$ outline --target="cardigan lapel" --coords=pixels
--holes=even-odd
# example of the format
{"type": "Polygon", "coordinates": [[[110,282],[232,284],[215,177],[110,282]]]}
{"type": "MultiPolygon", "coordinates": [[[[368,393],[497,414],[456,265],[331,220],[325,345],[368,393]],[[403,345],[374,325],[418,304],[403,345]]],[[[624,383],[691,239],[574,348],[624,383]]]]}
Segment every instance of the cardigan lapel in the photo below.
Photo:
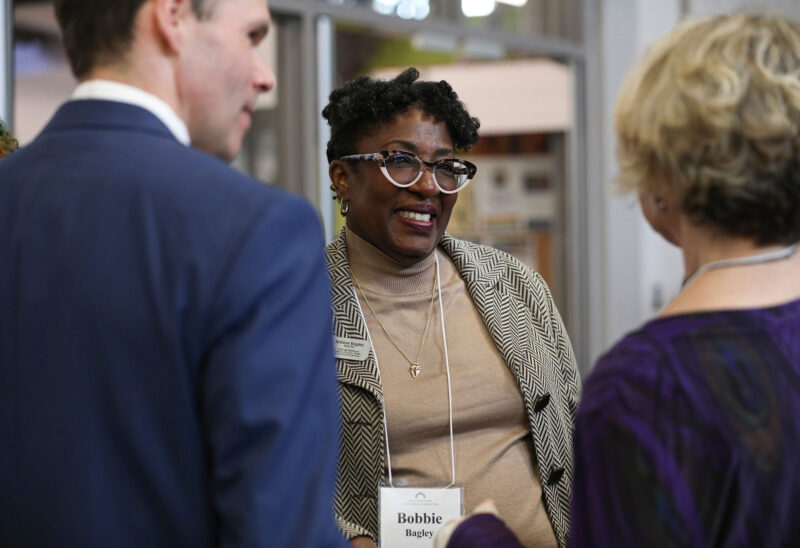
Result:
{"type": "MultiPolygon", "coordinates": [[[[339,237],[327,247],[326,252],[331,279],[332,302],[335,330],[334,336],[369,342],[368,331],[353,286],[348,259],[344,228],[339,237]]],[[[363,388],[373,394],[383,406],[383,398],[380,374],[374,349],[369,343],[369,355],[364,361],[345,359],[337,359],[337,377],[339,382],[363,388]]]]}
{"type": "Polygon", "coordinates": [[[508,270],[508,263],[498,260],[497,252],[485,253],[482,247],[470,244],[445,234],[440,244],[451,258],[465,283],[471,298],[511,372],[515,375],[526,400],[530,399],[530,394],[526,394],[524,378],[526,355],[530,350],[530,337],[519,335],[525,331],[525,324],[517,320],[525,315],[525,310],[516,310],[521,307],[519,299],[509,299],[506,292],[519,293],[519,288],[513,287],[512,282],[514,278],[508,270]]]}
{"type": "Polygon", "coordinates": [[[488,261],[474,249],[469,249],[463,244],[467,243],[457,239],[446,233],[439,244],[453,261],[460,275],[467,285],[472,295],[473,289],[479,291],[481,287],[493,288],[505,275],[505,265],[496,261],[488,261]]]}

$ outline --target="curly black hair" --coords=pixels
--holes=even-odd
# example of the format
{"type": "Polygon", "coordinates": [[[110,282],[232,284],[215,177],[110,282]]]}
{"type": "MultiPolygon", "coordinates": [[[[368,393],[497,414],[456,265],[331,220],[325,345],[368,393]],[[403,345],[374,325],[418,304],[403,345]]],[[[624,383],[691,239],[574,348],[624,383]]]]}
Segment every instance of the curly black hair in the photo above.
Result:
{"type": "Polygon", "coordinates": [[[328,105],[321,112],[331,127],[331,137],[327,145],[327,157],[329,162],[355,152],[356,143],[374,129],[383,124],[391,122],[395,117],[413,108],[418,108],[438,121],[445,123],[457,150],[468,150],[478,139],[479,120],[471,116],[450,85],[445,81],[418,81],[419,71],[411,66],[392,80],[378,80],[362,75],[330,93],[328,105]]]}

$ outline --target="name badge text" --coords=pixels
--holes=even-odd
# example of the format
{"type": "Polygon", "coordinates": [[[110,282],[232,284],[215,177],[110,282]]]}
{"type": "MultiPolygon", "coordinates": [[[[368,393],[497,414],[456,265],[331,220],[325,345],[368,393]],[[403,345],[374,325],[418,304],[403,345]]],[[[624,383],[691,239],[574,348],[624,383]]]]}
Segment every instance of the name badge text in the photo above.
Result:
{"type": "Polygon", "coordinates": [[[463,514],[463,490],[459,488],[399,488],[381,487],[379,491],[380,519],[380,548],[433,548],[433,540],[436,533],[445,523],[463,514]]]}

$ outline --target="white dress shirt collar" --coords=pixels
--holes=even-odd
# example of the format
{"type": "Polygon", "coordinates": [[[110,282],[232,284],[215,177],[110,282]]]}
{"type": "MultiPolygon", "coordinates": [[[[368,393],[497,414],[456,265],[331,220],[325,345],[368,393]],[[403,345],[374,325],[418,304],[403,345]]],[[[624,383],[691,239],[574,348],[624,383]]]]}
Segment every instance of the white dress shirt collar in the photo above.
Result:
{"type": "Polygon", "coordinates": [[[165,101],[150,93],[129,85],[107,80],[95,79],[80,83],[75,89],[71,97],[72,100],[93,99],[107,100],[131,104],[146,109],[164,123],[178,141],[186,146],[190,146],[190,138],[186,124],[165,101]]]}

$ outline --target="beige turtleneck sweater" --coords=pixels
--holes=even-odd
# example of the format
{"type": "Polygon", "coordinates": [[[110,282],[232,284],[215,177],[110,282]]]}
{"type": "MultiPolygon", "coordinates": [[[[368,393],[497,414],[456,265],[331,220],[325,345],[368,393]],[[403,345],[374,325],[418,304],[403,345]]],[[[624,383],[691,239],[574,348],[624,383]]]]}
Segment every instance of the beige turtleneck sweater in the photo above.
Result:
{"type": "MultiPolygon", "coordinates": [[[[449,257],[437,248],[452,387],[456,484],[463,487],[466,511],[489,497],[496,502],[501,516],[527,547],[556,547],[557,543],[543,504],[539,471],[534,460],[530,426],[518,384],[502,358],[469,295],[466,287],[449,257]]],[[[378,361],[385,402],[394,487],[419,485],[439,487],[450,483],[451,469],[446,368],[438,294],[433,306],[428,334],[420,358],[421,372],[415,380],[409,373],[409,362],[396,349],[376,319],[375,314],[406,355],[416,360],[429,307],[436,263],[434,254],[410,267],[401,265],[347,229],[346,238],[351,273],[364,293],[357,292],[378,361]],[[374,315],[365,301],[364,295],[374,310],[374,315]]]]}

